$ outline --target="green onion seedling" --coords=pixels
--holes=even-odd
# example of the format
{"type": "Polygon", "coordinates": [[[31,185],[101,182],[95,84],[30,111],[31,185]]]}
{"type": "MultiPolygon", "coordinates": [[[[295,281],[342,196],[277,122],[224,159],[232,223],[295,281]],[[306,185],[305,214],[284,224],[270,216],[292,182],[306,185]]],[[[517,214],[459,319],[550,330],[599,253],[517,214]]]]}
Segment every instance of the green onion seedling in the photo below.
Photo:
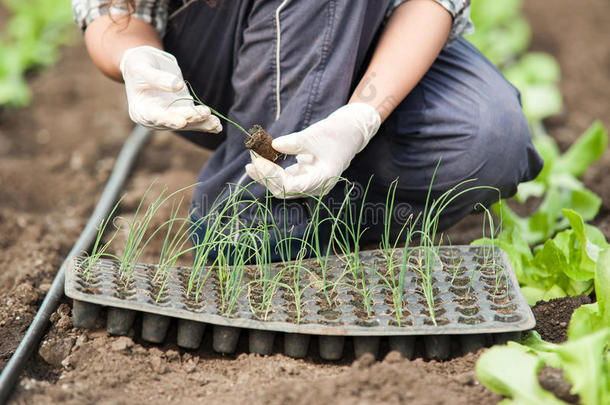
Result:
{"type": "MultiPolygon", "coordinates": [[[[193,101],[197,104],[207,106],[213,114],[229,123],[246,135],[245,145],[247,148],[255,152],[262,157],[271,161],[275,162],[281,154],[272,147],[272,137],[259,125],[255,125],[247,132],[244,127],[235,122],[211,107],[205,104],[198,98],[189,82],[186,83],[193,97],[193,101]]],[[[183,100],[191,101],[191,98],[183,98],[173,101],[176,102],[183,100]]]]}
{"type": "Polygon", "coordinates": [[[130,224],[123,254],[120,260],[119,276],[126,286],[131,277],[134,267],[139,261],[139,259],[147,246],[156,234],[161,230],[163,226],[158,227],[146,240],[145,237],[152,220],[162,206],[169,200],[178,194],[195,186],[198,184],[187,186],[166,195],[167,189],[165,186],[157,197],[145,210],[140,218],[140,214],[143,209],[143,205],[155,182],[153,182],[147,189],[140,201],[133,219],[130,224]]]}
{"type": "Polygon", "coordinates": [[[95,242],[90,253],[88,255],[85,251],[84,255],[86,256],[80,267],[83,275],[86,276],[86,280],[89,281],[90,271],[102,257],[106,257],[114,259],[118,258],[114,255],[105,252],[109,249],[109,248],[120,230],[120,226],[115,226],[115,231],[109,239],[104,244],[102,241],[103,236],[110,222],[113,221],[113,216],[124,197],[124,196],[119,199],[106,219],[102,221],[99,227],[95,242]]]}

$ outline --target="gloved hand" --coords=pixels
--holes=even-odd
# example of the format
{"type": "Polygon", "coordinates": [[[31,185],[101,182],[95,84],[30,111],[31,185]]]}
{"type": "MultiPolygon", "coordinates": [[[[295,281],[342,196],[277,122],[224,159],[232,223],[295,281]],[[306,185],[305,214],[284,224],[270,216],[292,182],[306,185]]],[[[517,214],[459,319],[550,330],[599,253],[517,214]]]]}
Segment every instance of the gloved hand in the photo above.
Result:
{"type": "Polygon", "coordinates": [[[208,107],[201,105],[195,106],[192,98],[187,89],[180,69],[174,56],[151,46],[141,46],[126,50],[121,58],[120,67],[124,80],[128,101],[130,118],[135,122],[149,128],[167,130],[191,130],[218,133],[223,130],[219,118],[213,115],[208,107]]]}
{"type": "Polygon", "coordinates": [[[282,153],[296,155],[296,163],[284,169],[278,165],[251,152],[252,162],[246,166],[246,171],[250,177],[266,187],[276,198],[297,198],[303,195],[324,195],[331,190],[356,154],[362,150],[379,129],[381,118],[376,109],[366,103],[353,103],[340,108],[326,118],[299,132],[277,138],[272,143],[273,148],[282,153]]]}

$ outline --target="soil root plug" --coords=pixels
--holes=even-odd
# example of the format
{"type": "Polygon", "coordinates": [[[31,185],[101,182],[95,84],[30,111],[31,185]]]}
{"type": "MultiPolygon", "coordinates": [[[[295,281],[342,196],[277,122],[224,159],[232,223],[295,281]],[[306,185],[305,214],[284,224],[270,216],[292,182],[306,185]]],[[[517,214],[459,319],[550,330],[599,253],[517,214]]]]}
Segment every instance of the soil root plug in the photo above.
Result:
{"type": "Polygon", "coordinates": [[[248,132],[249,136],[246,137],[245,144],[247,148],[255,152],[262,157],[273,162],[277,161],[279,154],[272,146],[272,137],[259,125],[254,125],[248,132]]]}

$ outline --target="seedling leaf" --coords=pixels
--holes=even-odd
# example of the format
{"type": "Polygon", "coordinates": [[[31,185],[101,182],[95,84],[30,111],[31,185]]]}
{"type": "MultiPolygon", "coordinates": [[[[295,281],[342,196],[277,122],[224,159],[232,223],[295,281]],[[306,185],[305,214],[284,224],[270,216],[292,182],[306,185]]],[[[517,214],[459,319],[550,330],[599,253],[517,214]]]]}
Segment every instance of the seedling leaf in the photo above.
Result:
{"type": "Polygon", "coordinates": [[[511,399],[503,402],[507,404],[524,405],[565,405],[566,403],[558,399],[539,385],[537,378],[537,374],[543,364],[542,360],[534,355],[526,353],[518,348],[496,346],[483,353],[476,364],[476,374],[479,380],[490,389],[511,399]],[[506,367],[499,366],[506,365],[506,367]]]}
{"type": "Polygon", "coordinates": [[[589,128],[559,159],[557,163],[557,170],[566,172],[576,177],[582,176],[590,166],[600,159],[606,149],[608,142],[608,134],[602,123],[598,120],[593,123],[589,128]]]}

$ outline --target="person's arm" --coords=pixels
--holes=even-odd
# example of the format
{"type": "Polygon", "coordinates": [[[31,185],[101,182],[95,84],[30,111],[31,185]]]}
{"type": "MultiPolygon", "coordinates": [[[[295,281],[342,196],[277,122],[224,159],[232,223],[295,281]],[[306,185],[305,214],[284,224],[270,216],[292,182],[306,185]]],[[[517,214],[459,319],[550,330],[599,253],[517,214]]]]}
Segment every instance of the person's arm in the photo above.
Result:
{"type": "Polygon", "coordinates": [[[126,50],[140,46],[150,46],[162,50],[163,48],[161,39],[156,29],[150,24],[132,16],[120,15],[104,15],[91,22],[85,30],[85,42],[91,58],[97,67],[106,75],[114,80],[123,81],[122,73],[119,68],[121,59],[126,50]]]}
{"type": "Polygon", "coordinates": [[[409,93],[421,79],[437,57],[447,40],[452,26],[452,15],[435,0],[409,0],[394,10],[375,50],[367,70],[348,103],[324,119],[299,132],[276,138],[271,145],[279,152],[296,156],[297,163],[285,168],[252,153],[252,163],[246,166],[247,175],[269,189],[273,195],[279,198],[295,198],[306,194],[321,195],[330,191],[356,154],[362,150],[377,132],[381,123],[409,93]]]}
{"type": "Polygon", "coordinates": [[[362,102],[374,107],[379,113],[383,122],[396,107],[410,92],[422,78],[437,57],[447,40],[452,26],[452,18],[448,11],[434,0],[409,0],[397,8],[393,13],[382,35],[366,72],[348,103],[362,102]]]}
{"type": "Polygon", "coordinates": [[[162,40],[157,27],[132,15],[113,14],[112,16],[101,15],[88,23],[85,29],[85,41],[92,60],[103,73],[114,80],[124,81],[128,100],[130,118],[136,123],[153,129],[190,130],[217,133],[223,131],[219,118],[213,115],[208,107],[201,105],[195,106],[192,97],[189,93],[176,58],[163,50],[162,40]]]}

